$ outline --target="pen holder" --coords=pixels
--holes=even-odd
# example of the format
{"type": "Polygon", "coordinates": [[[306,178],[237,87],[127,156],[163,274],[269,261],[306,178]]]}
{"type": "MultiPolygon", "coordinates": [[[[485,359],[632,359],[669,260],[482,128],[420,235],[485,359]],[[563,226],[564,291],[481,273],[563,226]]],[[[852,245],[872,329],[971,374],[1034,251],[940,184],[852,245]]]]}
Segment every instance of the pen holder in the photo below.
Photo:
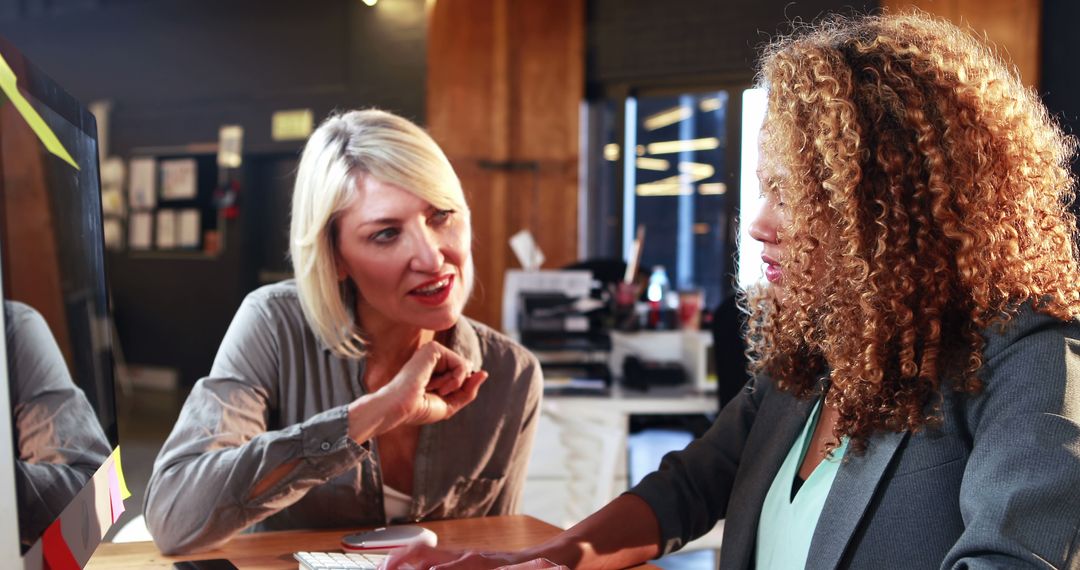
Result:
{"type": "Polygon", "coordinates": [[[632,283],[620,282],[613,285],[612,301],[613,329],[624,331],[637,331],[640,327],[639,316],[636,309],[636,302],[641,292],[639,288],[632,283]]]}

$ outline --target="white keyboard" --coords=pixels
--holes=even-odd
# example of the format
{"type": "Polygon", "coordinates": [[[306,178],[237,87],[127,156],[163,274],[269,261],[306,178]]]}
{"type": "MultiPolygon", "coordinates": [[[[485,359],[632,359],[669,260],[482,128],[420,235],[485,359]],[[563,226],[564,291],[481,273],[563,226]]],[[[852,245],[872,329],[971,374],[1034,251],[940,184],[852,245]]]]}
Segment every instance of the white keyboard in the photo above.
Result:
{"type": "Polygon", "coordinates": [[[375,570],[387,556],[386,554],[370,554],[327,552],[296,552],[293,556],[299,563],[299,570],[375,570]]]}

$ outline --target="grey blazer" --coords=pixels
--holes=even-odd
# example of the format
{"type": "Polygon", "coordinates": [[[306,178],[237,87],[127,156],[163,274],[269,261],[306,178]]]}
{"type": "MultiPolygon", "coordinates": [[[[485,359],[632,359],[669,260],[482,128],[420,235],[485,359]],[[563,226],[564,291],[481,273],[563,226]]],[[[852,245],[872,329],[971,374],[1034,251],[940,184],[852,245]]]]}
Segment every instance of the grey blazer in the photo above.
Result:
{"type": "MultiPolygon", "coordinates": [[[[1002,330],[987,331],[982,372],[984,391],[974,398],[945,391],[942,407],[943,422],[940,428],[913,433],[886,433],[872,437],[866,454],[846,457],[837,474],[813,536],[806,568],[1080,568],[1080,323],[1060,321],[1025,309],[1002,330]]],[[[752,381],[720,414],[711,430],[684,450],[666,455],[659,469],[630,491],[648,502],[659,519],[663,553],[673,552],[726,517],[720,568],[752,568],[759,515],[768,488],[810,412],[812,404],[777,391],[769,380],[759,378],[752,381]]]]}

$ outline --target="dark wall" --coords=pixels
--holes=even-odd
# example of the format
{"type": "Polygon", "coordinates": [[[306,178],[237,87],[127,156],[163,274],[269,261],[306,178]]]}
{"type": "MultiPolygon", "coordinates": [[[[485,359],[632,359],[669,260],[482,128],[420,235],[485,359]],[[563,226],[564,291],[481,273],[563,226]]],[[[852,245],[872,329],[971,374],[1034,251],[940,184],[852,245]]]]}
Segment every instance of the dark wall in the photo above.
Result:
{"type": "Polygon", "coordinates": [[[334,108],[383,107],[423,122],[425,101],[426,31],[424,0],[381,0],[373,9],[356,0],[47,0],[0,0],[0,33],[83,103],[104,99],[112,101],[110,153],[127,158],[142,149],[215,142],[221,124],[241,124],[245,130],[240,216],[223,227],[225,248],[218,257],[112,252],[107,260],[117,326],[127,362],[176,367],[186,385],[207,373],[220,340],[243,296],[260,283],[260,275],[270,279],[289,269],[285,257],[289,194],[300,142],[273,142],[270,137],[271,113],[280,109],[313,108],[317,122],[334,108]]]}
{"type": "Polygon", "coordinates": [[[83,103],[104,98],[113,101],[111,149],[121,155],[136,147],[186,144],[216,140],[219,125],[238,122],[245,127],[245,143],[250,151],[270,146],[270,112],[281,109],[312,106],[320,117],[334,107],[380,106],[423,121],[426,48],[423,0],[384,0],[372,8],[354,0],[322,0],[315,2],[280,0],[6,0],[0,12],[0,33],[83,103]]]}
{"type": "Polygon", "coordinates": [[[850,13],[854,10],[863,13],[878,8],[877,0],[809,0],[785,1],[737,0],[685,0],[662,2],[651,0],[589,0],[587,4],[587,80],[590,90],[600,90],[612,84],[646,84],[658,82],[697,83],[725,80],[747,80],[752,76],[759,46],[787,28],[787,22],[798,20],[808,21],[830,12],[850,13]]]}
{"type": "MultiPolygon", "coordinates": [[[[1059,120],[1066,132],[1080,137],[1080,78],[1077,74],[1076,58],[1080,50],[1080,35],[1075,31],[1080,19],[1080,4],[1072,0],[1043,0],[1041,65],[1041,92],[1043,99],[1051,114],[1059,120]]],[[[1080,178],[1080,165],[1074,160],[1073,170],[1080,178]]],[[[1073,211],[1080,214],[1080,200],[1073,203],[1073,211]]]]}

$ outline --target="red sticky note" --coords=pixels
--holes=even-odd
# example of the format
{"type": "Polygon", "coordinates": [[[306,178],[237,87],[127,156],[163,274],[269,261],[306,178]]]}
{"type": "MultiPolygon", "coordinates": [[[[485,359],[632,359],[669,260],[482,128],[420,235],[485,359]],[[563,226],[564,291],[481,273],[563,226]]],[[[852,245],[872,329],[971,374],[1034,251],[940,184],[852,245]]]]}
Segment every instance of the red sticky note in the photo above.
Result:
{"type": "Polygon", "coordinates": [[[42,539],[44,566],[46,570],[80,570],[80,566],[76,561],[61,532],[61,522],[59,518],[44,531],[42,539]]]}

